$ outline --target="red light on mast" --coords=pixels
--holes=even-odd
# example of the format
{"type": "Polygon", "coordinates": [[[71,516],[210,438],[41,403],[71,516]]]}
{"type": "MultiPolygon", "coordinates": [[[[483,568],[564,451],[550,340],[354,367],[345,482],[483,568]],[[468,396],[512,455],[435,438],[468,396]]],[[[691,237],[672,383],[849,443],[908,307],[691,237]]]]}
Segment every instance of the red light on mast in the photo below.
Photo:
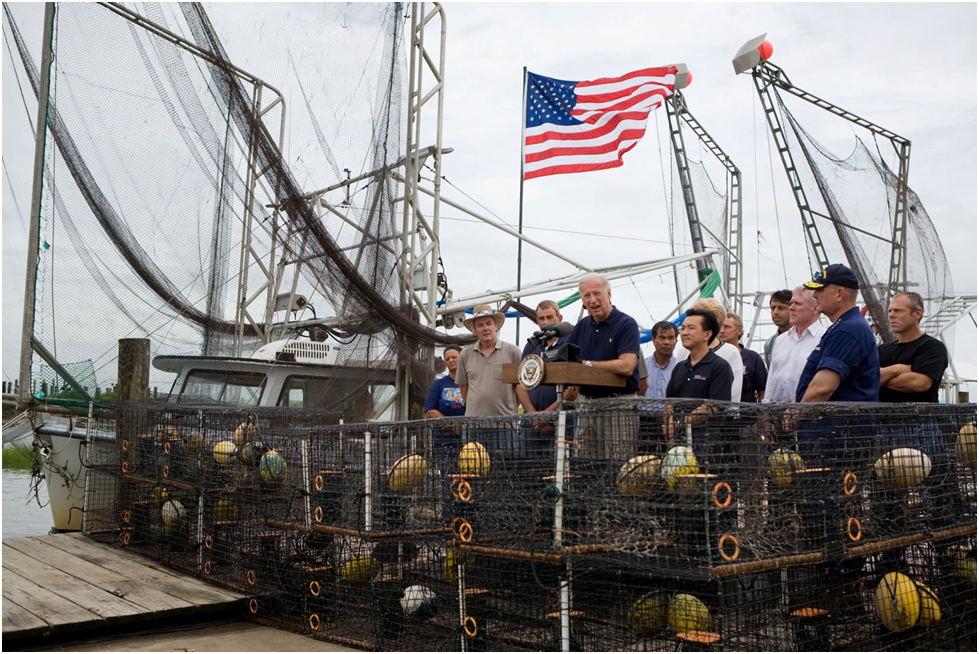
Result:
{"type": "Polygon", "coordinates": [[[773,52],[773,46],[769,41],[765,40],[758,48],[758,51],[762,60],[768,60],[772,56],[773,52]]]}

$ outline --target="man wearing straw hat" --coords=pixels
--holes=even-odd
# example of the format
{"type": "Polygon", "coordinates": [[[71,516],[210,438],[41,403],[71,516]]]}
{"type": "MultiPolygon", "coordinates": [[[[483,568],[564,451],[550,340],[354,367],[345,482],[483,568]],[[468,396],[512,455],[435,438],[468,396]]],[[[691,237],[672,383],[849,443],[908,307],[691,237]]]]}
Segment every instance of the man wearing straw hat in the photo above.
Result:
{"type": "Polygon", "coordinates": [[[510,363],[520,363],[522,351],[516,345],[499,341],[498,332],[504,323],[505,316],[485,304],[474,307],[472,316],[464,321],[464,326],[478,337],[477,342],[463,349],[460,356],[456,379],[466,406],[465,416],[492,416],[517,414],[517,400],[526,407],[531,406],[528,392],[521,386],[502,383],[502,365],[510,363]]]}

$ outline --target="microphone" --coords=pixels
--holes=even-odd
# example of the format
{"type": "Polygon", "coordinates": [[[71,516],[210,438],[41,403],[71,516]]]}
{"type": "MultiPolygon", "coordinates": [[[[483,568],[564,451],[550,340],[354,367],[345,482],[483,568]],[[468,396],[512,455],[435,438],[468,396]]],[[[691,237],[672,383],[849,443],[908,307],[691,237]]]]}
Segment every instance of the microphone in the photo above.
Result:
{"type": "Polygon", "coordinates": [[[564,337],[570,335],[574,326],[567,322],[549,323],[544,325],[539,332],[535,332],[527,341],[539,345],[543,347],[549,340],[555,337],[564,337]]]}

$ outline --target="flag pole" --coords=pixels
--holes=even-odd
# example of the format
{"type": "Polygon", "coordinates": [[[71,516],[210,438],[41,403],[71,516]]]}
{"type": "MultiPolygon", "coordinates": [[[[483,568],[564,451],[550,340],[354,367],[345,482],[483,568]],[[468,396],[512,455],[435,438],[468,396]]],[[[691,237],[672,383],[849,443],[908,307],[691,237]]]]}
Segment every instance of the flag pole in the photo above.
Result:
{"type": "MultiPolygon", "coordinates": [[[[527,67],[523,66],[523,73],[522,96],[520,162],[520,182],[518,224],[518,234],[522,237],[523,220],[524,176],[526,116],[527,112],[526,104],[527,100],[527,67]]],[[[516,287],[518,296],[517,301],[521,301],[519,294],[521,287],[522,257],[522,238],[518,238],[518,242],[516,287]]],[[[519,310],[516,322],[516,344],[520,346],[520,317],[519,310]]]]}

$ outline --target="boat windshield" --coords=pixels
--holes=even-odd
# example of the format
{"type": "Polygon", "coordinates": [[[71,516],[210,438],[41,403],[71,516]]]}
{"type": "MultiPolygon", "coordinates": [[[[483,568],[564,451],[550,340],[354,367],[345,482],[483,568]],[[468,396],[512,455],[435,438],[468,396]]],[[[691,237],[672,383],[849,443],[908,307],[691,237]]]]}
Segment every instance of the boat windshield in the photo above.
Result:
{"type": "Polygon", "coordinates": [[[279,406],[322,410],[338,412],[348,422],[361,422],[367,420],[373,412],[375,401],[375,385],[365,380],[298,376],[289,376],[284,385],[278,402],[279,406]]]}
{"type": "Polygon", "coordinates": [[[266,375],[262,373],[198,370],[189,373],[176,402],[187,404],[221,404],[235,406],[257,406],[266,381],[266,375]]]}

